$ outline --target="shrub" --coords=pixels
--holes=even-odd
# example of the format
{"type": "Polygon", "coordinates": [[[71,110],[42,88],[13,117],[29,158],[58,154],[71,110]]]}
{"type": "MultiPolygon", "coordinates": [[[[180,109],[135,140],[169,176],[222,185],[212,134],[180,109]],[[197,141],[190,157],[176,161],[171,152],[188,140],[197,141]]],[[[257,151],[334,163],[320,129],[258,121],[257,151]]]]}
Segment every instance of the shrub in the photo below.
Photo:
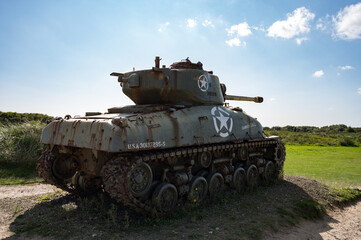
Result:
{"type": "Polygon", "coordinates": [[[355,143],[354,140],[349,137],[344,137],[344,138],[340,140],[340,145],[343,146],[351,146],[353,147],[357,145],[355,143]]]}
{"type": "Polygon", "coordinates": [[[27,113],[7,112],[1,112],[0,110],[0,123],[2,123],[6,125],[14,123],[22,123],[32,121],[39,121],[43,123],[54,120],[53,119],[53,117],[44,114],[34,113],[27,113]]]}
{"type": "Polygon", "coordinates": [[[0,157],[0,161],[16,162],[20,162],[35,161],[40,155],[44,148],[39,142],[42,129],[46,124],[39,122],[34,122],[30,122],[18,124],[11,124],[0,126],[0,150],[1,148],[0,157]]]}

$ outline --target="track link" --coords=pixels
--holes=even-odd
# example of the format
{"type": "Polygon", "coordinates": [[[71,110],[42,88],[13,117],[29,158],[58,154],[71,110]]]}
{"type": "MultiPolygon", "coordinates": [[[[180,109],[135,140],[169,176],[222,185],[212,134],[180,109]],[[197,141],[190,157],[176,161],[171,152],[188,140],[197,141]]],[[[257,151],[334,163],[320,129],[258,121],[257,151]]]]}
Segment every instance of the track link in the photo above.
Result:
{"type": "Polygon", "coordinates": [[[171,157],[182,157],[193,156],[196,154],[207,151],[226,151],[237,150],[244,147],[250,148],[255,147],[269,147],[273,146],[281,151],[280,158],[276,161],[277,171],[277,175],[282,174],[282,170],[285,159],[285,148],[283,142],[277,139],[273,139],[271,140],[268,139],[264,140],[252,141],[245,143],[214,144],[202,147],[198,147],[180,148],[169,151],[164,151],[155,153],[138,155],[129,157],[125,156],[118,157],[107,162],[102,168],[101,173],[103,180],[103,185],[106,192],[113,198],[134,209],[147,214],[152,214],[152,206],[141,201],[132,195],[130,191],[128,182],[131,170],[138,163],[143,162],[157,162],[164,161],[171,157]]]}

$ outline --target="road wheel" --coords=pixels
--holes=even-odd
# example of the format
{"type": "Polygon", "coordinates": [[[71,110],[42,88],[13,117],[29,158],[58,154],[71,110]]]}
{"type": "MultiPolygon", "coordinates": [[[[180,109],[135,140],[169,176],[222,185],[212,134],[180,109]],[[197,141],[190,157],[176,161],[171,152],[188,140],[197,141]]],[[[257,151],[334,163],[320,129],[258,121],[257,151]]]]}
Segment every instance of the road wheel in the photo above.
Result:
{"type": "Polygon", "coordinates": [[[156,188],[153,194],[152,198],[152,202],[156,208],[159,213],[164,214],[168,214],[172,212],[176,206],[178,201],[178,192],[175,186],[172,184],[165,182],[164,182],[159,185],[156,188]]]}
{"type": "Polygon", "coordinates": [[[257,187],[258,183],[258,170],[256,166],[255,165],[251,165],[247,170],[247,185],[250,191],[254,190],[257,187]]]}
{"type": "Polygon", "coordinates": [[[224,187],[224,180],[223,176],[219,173],[214,173],[207,177],[208,188],[210,197],[212,199],[213,199],[222,194],[224,187]]]}
{"type": "Polygon", "coordinates": [[[189,201],[196,204],[201,202],[206,198],[208,191],[208,185],[206,179],[203,177],[198,176],[193,178],[190,184],[190,189],[188,197],[189,201]]]}
{"type": "Polygon", "coordinates": [[[238,192],[244,192],[247,184],[247,180],[246,173],[244,169],[245,168],[240,167],[236,169],[233,174],[233,186],[236,190],[238,192]]]}

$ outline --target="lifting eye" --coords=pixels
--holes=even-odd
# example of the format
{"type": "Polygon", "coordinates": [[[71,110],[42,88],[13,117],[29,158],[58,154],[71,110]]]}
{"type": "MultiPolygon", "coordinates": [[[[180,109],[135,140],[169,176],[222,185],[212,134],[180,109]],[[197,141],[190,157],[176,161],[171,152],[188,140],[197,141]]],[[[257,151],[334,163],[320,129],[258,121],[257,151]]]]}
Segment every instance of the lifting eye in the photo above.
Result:
{"type": "Polygon", "coordinates": [[[120,127],[124,127],[128,126],[128,120],[126,118],[116,117],[114,118],[113,118],[111,122],[116,125],[120,127]]]}

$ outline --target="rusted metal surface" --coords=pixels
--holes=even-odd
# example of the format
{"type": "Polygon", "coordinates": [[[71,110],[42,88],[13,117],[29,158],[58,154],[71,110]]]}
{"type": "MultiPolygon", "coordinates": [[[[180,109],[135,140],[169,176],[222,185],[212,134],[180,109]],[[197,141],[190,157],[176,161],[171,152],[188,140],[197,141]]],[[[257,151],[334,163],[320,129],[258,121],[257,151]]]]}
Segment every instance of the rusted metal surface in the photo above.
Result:
{"type": "Polygon", "coordinates": [[[225,100],[229,100],[244,101],[252,101],[257,103],[261,103],[263,102],[263,98],[258,96],[259,97],[252,97],[238,96],[230,95],[226,95],[224,96],[225,100]]]}
{"type": "Polygon", "coordinates": [[[168,148],[233,141],[235,139],[255,139],[262,138],[263,129],[259,122],[242,112],[234,111],[222,106],[196,106],[192,107],[186,107],[179,109],[172,108],[165,111],[161,111],[144,114],[110,114],[111,118],[105,114],[98,117],[88,118],[81,118],[65,120],[58,120],[51,123],[44,128],[41,140],[43,144],[57,145],[81,148],[94,149],[98,151],[115,152],[131,152],[149,149],[168,148]]]}
{"type": "Polygon", "coordinates": [[[186,59],[180,62],[176,62],[170,65],[170,69],[196,69],[203,70],[203,64],[201,62],[193,63],[188,59],[190,58],[186,58],[186,59]]]}
{"type": "MultiPolygon", "coordinates": [[[[189,157],[196,154],[195,153],[193,148],[184,148],[168,151],[170,152],[160,152],[154,155],[146,154],[135,159],[126,159],[126,157],[119,158],[109,161],[104,167],[102,171],[103,178],[106,179],[105,190],[114,198],[144,213],[150,214],[152,210],[150,205],[140,201],[140,200],[132,195],[127,184],[118,185],[118,183],[126,183],[128,180],[129,172],[140,162],[146,162],[150,164],[163,161],[171,155],[177,155],[178,151],[182,152],[178,157],[189,157]],[[117,169],[118,174],[114,174],[114,169],[117,169]],[[122,172],[118,172],[120,168],[122,172]]],[[[262,148],[281,144],[279,140],[273,139],[261,140],[263,141],[257,140],[249,143],[229,144],[214,144],[213,146],[209,146],[213,151],[213,155],[216,151],[223,152],[228,152],[236,149],[257,147],[262,148]]],[[[174,183],[178,189],[189,188],[189,184],[192,179],[192,174],[187,174],[184,172],[177,172],[179,173],[167,174],[166,178],[169,182],[174,183]]],[[[234,170],[230,164],[226,164],[224,165],[218,165],[217,172],[221,172],[225,179],[225,182],[229,183],[233,181],[246,181],[245,179],[238,179],[239,175],[232,176],[234,170]]],[[[251,164],[252,168],[248,168],[248,184],[251,188],[255,188],[257,179],[259,177],[256,166],[251,164]]],[[[281,171],[285,157],[284,147],[282,144],[283,150],[282,159],[278,160],[274,170],[281,171]]],[[[218,161],[215,159],[212,164],[217,165],[219,162],[223,163],[229,161],[229,159],[225,160],[223,159],[218,161]]],[[[241,186],[236,182],[235,189],[236,187],[240,192],[244,186],[241,186]]],[[[208,148],[199,148],[201,154],[204,151],[208,151],[208,148]]],[[[178,171],[184,169],[184,166],[176,168],[178,171]]],[[[268,171],[267,178],[274,173],[268,171]]],[[[243,168],[241,168],[243,174],[245,174],[243,168]]],[[[195,164],[193,161],[191,165],[195,164]]]]}
{"type": "Polygon", "coordinates": [[[81,193],[94,189],[104,188],[112,197],[125,204],[143,212],[151,213],[154,205],[156,211],[162,215],[170,212],[176,207],[178,200],[182,199],[198,203],[208,195],[212,197],[221,192],[223,185],[227,184],[239,191],[243,191],[246,186],[253,188],[262,179],[269,183],[281,174],[285,155],[284,144],[276,137],[268,137],[264,135],[262,126],[258,121],[245,113],[239,108],[230,108],[224,101],[228,99],[233,100],[262,102],[262,98],[227,95],[225,85],[220,84],[218,77],[211,71],[204,71],[201,63],[193,64],[188,60],[173,64],[170,68],[160,67],[160,58],[156,57],[154,68],[148,70],[134,71],[126,73],[112,73],[111,76],[117,76],[123,91],[137,105],[109,108],[108,113],[88,112],[85,117],[67,117],[54,120],[44,128],[40,142],[50,147],[37,162],[37,169],[40,176],[50,183],[70,192],[81,193]],[[67,183],[70,177],[71,185],[67,183]]]}

